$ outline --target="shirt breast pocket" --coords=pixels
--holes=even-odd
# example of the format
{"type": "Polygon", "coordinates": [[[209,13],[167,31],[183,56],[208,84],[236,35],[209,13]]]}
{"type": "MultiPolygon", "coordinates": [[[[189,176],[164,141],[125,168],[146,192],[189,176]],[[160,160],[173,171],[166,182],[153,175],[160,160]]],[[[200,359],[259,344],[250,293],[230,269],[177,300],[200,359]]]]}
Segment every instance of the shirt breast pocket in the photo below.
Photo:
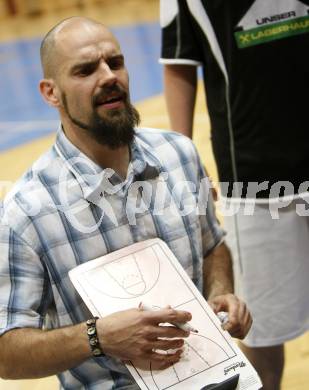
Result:
{"type": "Polygon", "coordinates": [[[185,270],[190,278],[193,279],[201,272],[201,267],[200,263],[202,258],[201,231],[200,220],[195,210],[187,214],[173,210],[169,207],[162,210],[162,215],[156,217],[159,236],[168,245],[181,265],[185,270]]]}
{"type": "Polygon", "coordinates": [[[181,204],[176,202],[170,198],[170,201],[165,203],[164,207],[156,213],[158,218],[156,218],[159,232],[162,237],[165,241],[171,241],[187,236],[192,237],[199,228],[200,227],[196,204],[196,199],[192,194],[188,194],[184,200],[183,198],[181,204]]]}

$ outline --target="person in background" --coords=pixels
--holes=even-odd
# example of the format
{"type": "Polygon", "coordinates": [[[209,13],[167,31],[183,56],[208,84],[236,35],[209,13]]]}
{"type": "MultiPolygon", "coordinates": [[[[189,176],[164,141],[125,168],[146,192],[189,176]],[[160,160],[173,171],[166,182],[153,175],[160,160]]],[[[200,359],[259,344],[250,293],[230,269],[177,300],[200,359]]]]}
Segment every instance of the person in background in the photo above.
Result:
{"type": "Polygon", "coordinates": [[[307,207],[308,189],[309,139],[306,96],[309,90],[309,60],[305,53],[309,43],[309,1],[283,1],[245,0],[237,1],[161,0],[162,53],[160,62],[164,64],[165,96],[172,129],[191,138],[197,82],[197,67],[202,66],[204,83],[211,126],[211,140],[221,184],[222,199],[229,213],[225,218],[224,225],[227,232],[227,241],[232,253],[236,293],[247,303],[254,319],[253,327],[242,343],[242,348],[260,374],[265,390],[279,390],[284,364],[284,343],[306,332],[309,328],[309,285],[307,281],[309,273],[309,224],[307,207]],[[246,207],[245,199],[249,200],[246,207]]]}

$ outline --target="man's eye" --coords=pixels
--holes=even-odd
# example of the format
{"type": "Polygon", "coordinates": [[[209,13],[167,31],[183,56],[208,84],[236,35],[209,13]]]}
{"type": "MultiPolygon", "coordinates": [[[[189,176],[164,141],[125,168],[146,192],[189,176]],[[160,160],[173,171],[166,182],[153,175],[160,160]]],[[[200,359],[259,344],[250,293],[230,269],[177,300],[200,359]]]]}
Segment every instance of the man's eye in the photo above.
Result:
{"type": "Polygon", "coordinates": [[[111,69],[115,69],[116,70],[122,68],[124,65],[124,60],[121,58],[114,58],[116,59],[111,59],[109,62],[109,66],[111,69]]]}
{"type": "Polygon", "coordinates": [[[83,67],[77,70],[76,75],[81,76],[87,76],[91,74],[92,74],[95,69],[95,67],[93,66],[85,66],[87,67],[83,67]]]}

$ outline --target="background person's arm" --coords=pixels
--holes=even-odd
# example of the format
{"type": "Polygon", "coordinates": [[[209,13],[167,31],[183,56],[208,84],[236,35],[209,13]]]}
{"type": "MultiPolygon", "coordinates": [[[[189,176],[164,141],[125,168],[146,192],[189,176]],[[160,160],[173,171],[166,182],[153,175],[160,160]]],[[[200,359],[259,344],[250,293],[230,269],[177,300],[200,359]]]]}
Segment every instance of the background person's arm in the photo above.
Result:
{"type": "MultiPolygon", "coordinates": [[[[197,66],[192,65],[174,64],[164,64],[164,90],[165,98],[170,124],[171,129],[180,133],[192,139],[193,135],[194,112],[197,90],[197,66]]],[[[212,190],[213,197],[216,202],[218,197],[216,188],[213,185],[212,190]]],[[[207,175],[212,183],[212,179],[209,174],[208,170],[204,167],[207,175]]]]}
{"type": "Polygon", "coordinates": [[[191,138],[192,139],[193,119],[197,88],[197,67],[192,65],[166,64],[164,66],[164,90],[166,103],[170,121],[171,129],[179,132],[191,138]]]}

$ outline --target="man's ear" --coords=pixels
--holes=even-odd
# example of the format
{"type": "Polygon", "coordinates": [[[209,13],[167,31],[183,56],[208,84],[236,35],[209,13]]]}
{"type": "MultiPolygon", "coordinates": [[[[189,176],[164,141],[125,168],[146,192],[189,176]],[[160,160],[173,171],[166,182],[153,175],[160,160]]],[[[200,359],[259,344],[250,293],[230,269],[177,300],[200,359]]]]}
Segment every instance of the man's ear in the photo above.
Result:
{"type": "Polygon", "coordinates": [[[46,102],[50,105],[54,107],[59,107],[61,103],[60,92],[53,79],[42,79],[39,84],[39,89],[41,94],[46,102]]]}

